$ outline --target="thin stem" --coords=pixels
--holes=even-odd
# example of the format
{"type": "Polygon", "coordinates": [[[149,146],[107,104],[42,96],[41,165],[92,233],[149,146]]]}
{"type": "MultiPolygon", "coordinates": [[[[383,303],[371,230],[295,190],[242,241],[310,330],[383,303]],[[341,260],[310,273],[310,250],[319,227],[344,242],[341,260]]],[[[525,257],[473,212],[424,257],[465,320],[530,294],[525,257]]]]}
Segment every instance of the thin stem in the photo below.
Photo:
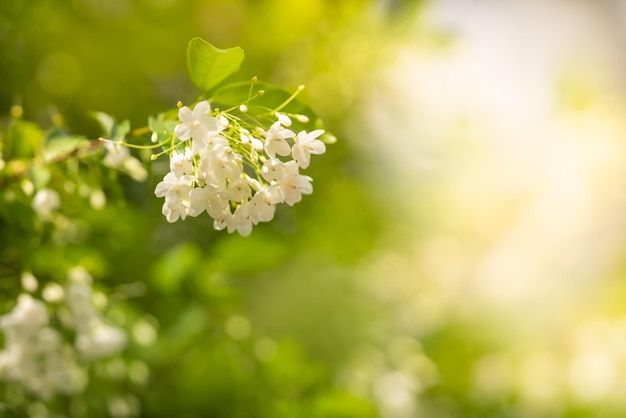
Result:
{"type": "Polygon", "coordinates": [[[112,143],[118,145],[136,149],[154,149],[163,146],[167,141],[160,143],[148,145],[140,145],[132,144],[127,142],[115,141],[101,137],[97,139],[101,140],[100,141],[112,143]]]}
{"type": "Polygon", "coordinates": [[[300,85],[294,93],[284,102],[281,105],[274,109],[274,112],[277,112],[283,108],[296,98],[296,97],[305,87],[304,85],[300,85]]]}

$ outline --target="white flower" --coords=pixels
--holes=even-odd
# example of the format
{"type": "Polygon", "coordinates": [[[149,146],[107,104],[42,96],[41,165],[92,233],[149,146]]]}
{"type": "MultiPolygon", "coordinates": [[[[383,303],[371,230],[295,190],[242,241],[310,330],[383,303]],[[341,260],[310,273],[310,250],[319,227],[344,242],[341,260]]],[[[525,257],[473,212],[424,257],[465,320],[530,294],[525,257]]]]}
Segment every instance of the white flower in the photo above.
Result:
{"type": "Polygon", "coordinates": [[[124,163],[126,159],[130,157],[130,152],[128,148],[124,146],[118,144],[107,140],[104,142],[104,146],[107,151],[106,155],[103,161],[104,164],[108,166],[113,168],[117,168],[121,167],[124,163]]]}
{"type": "Polygon", "coordinates": [[[313,188],[311,184],[312,178],[310,177],[299,174],[298,165],[294,160],[285,163],[286,169],[284,176],[279,180],[279,185],[284,202],[290,206],[292,206],[301,200],[303,194],[312,194],[313,188]]]}
{"type": "Polygon", "coordinates": [[[264,148],[263,142],[257,138],[253,136],[250,136],[251,145],[255,151],[262,151],[264,148]]]}
{"type": "Polygon", "coordinates": [[[240,202],[246,199],[251,196],[251,189],[246,179],[239,177],[241,178],[235,179],[230,181],[227,188],[230,199],[235,202],[240,202]]]}
{"type": "Polygon", "coordinates": [[[171,172],[166,174],[163,180],[156,185],[155,192],[156,197],[165,197],[165,204],[171,209],[180,209],[181,207],[186,207],[186,203],[188,199],[192,181],[191,177],[184,175],[180,177],[176,177],[174,173],[171,172]]]}
{"type": "Polygon", "coordinates": [[[292,125],[292,121],[291,120],[287,115],[277,112],[276,111],[275,115],[280,123],[281,124],[287,127],[289,127],[292,125]]]}
{"type": "Polygon", "coordinates": [[[76,339],[75,343],[78,350],[82,356],[88,359],[96,359],[112,355],[122,351],[126,344],[126,336],[121,329],[107,325],[101,321],[95,321],[86,332],[79,333],[76,339]]]}
{"type": "Polygon", "coordinates": [[[159,184],[155,187],[155,195],[158,197],[165,197],[165,202],[162,208],[162,213],[170,223],[174,222],[180,218],[185,219],[187,215],[187,209],[189,205],[189,194],[191,190],[192,178],[186,175],[178,177],[170,171],[159,184]]]}
{"type": "Polygon", "coordinates": [[[236,231],[243,236],[249,236],[253,228],[252,220],[249,215],[249,207],[247,202],[244,202],[236,209],[234,214],[227,210],[219,217],[214,220],[214,228],[217,230],[227,229],[230,234],[236,231]]]}
{"type": "Polygon", "coordinates": [[[213,148],[202,160],[200,166],[201,170],[210,177],[212,176],[220,187],[225,186],[225,179],[235,179],[240,177],[242,172],[242,156],[234,152],[230,146],[224,146],[221,144],[216,144],[213,148]]]}
{"type": "Polygon", "coordinates": [[[224,123],[217,118],[209,116],[211,109],[210,104],[206,101],[198,102],[193,110],[186,106],[181,107],[178,114],[181,124],[176,126],[174,132],[179,139],[184,141],[191,138],[195,144],[200,148],[205,147],[209,137],[217,135],[224,129],[224,123]]]}
{"type": "Polygon", "coordinates": [[[104,164],[110,167],[121,170],[127,173],[130,177],[139,182],[143,181],[147,178],[148,174],[146,170],[138,159],[130,155],[130,150],[126,147],[110,141],[105,141],[105,146],[107,153],[103,161],[104,164]]]}
{"type": "Polygon", "coordinates": [[[69,285],[65,296],[67,305],[70,311],[72,317],[73,327],[80,331],[86,328],[92,319],[97,317],[97,314],[91,302],[92,293],[90,284],[82,282],[76,282],[69,285]]]}
{"type": "Polygon", "coordinates": [[[298,163],[301,168],[306,168],[309,166],[311,154],[323,154],[326,150],[325,144],[317,138],[325,132],[322,130],[315,130],[309,133],[305,131],[300,131],[295,138],[292,150],[292,155],[294,159],[298,163]]]}
{"type": "Polygon", "coordinates": [[[291,147],[285,139],[294,137],[295,133],[288,129],[283,128],[280,121],[276,121],[265,134],[265,151],[270,158],[274,158],[276,154],[283,156],[289,155],[291,151],[291,147]]]}
{"type": "Polygon", "coordinates": [[[148,176],[148,172],[147,171],[142,164],[141,161],[134,157],[130,156],[123,162],[122,169],[134,180],[138,182],[142,182],[146,180],[148,176]]]}
{"type": "Polygon", "coordinates": [[[44,218],[49,218],[52,212],[57,209],[60,205],[60,199],[58,194],[56,191],[49,189],[45,188],[39,190],[35,195],[32,202],[32,207],[38,215],[44,218]]]}
{"type": "Polygon", "coordinates": [[[253,226],[249,211],[250,207],[248,202],[243,202],[235,211],[233,215],[234,224],[237,231],[240,235],[244,236],[249,236],[252,231],[253,226]]]}
{"type": "Polygon", "coordinates": [[[7,329],[20,330],[19,334],[27,334],[33,330],[37,330],[48,323],[49,317],[47,309],[44,303],[35,299],[27,294],[20,294],[15,307],[11,312],[0,317],[0,328],[7,329]]]}
{"type": "Polygon", "coordinates": [[[184,175],[188,175],[192,173],[193,169],[191,150],[187,148],[184,153],[180,153],[176,152],[171,156],[170,161],[170,170],[174,173],[176,177],[181,177],[184,175]]]}
{"type": "Polygon", "coordinates": [[[188,211],[185,205],[181,203],[174,207],[170,207],[167,203],[164,203],[162,207],[162,214],[166,217],[167,221],[171,223],[175,222],[179,219],[185,219],[187,215],[188,211]]]}
{"type": "Polygon", "coordinates": [[[262,176],[266,181],[270,182],[281,179],[284,175],[286,171],[285,163],[276,158],[273,158],[269,160],[265,160],[263,165],[261,169],[262,176]]]}
{"type": "Polygon", "coordinates": [[[221,217],[228,207],[228,200],[227,195],[218,188],[213,185],[207,185],[204,187],[199,187],[192,189],[189,195],[190,199],[190,203],[188,211],[191,216],[197,216],[205,211],[214,219],[221,217]]]}
{"type": "Polygon", "coordinates": [[[275,205],[281,201],[280,194],[278,187],[271,186],[256,193],[254,197],[250,201],[249,214],[252,221],[255,225],[261,222],[268,222],[273,219],[276,207],[275,205]]]}

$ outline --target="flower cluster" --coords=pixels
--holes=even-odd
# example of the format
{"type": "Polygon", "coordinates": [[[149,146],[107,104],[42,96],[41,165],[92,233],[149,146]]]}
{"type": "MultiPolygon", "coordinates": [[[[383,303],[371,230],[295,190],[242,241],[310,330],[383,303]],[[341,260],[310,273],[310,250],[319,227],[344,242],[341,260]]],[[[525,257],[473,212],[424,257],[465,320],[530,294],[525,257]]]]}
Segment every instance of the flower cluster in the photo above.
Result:
{"type": "Polygon", "coordinates": [[[50,318],[45,304],[24,293],[19,296],[17,305],[12,312],[1,317],[0,328],[4,331],[6,339],[6,347],[0,354],[0,378],[18,383],[31,392],[42,398],[46,399],[56,393],[76,393],[82,391],[86,383],[87,378],[83,369],[78,366],[74,352],[70,346],[64,342],[60,333],[49,325],[50,318]]]}
{"type": "MultiPolygon", "coordinates": [[[[68,284],[64,287],[55,283],[48,283],[42,291],[42,297],[49,305],[27,293],[22,293],[18,298],[17,303],[12,311],[0,317],[0,329],[5,335],[5,348],[0,353],[0,379],[16,383],[42,399],[47,399],[57,393],[73,394],[82,392],[87,383],[87,373],[80,363],[87,362],[117,354],[126,346],[126,336],[121,329],[106,324],[100,314],[93,306],[91,291],[91,276],[83,267],[75,267],[68,272],[68,284]],[[50,310],[51,304],[66,302],[58,307],[59,317],[64,325],[75,331],[74,347],[64,339],[63,333],[54,327],[50,310]],[[68,313],[64,317],[61,313],[68,313]]],[[[36,278],[30,273],[22,276],[22,284],[26,291],[33,292],[38,286],[36,278]]]]}
{"type": "MultiPolygon", "coordinates": [[[[283,202],[290,206],[302,200],[302,194],[312,194],[312,177],[300,174],[300,170],[309,167],[311,154],[321,154],[325,152],[325,145],[319,138],[325,131],[319,130],[294,132],[290,129],[292,121],[288,114],[276,112],[270,112],[271,118],[264,128],[256,118],[251,122],[227,112],[212,112],[209,102],[201,101],[192,109],[186,106],[180,107],[178,115],[180,123],[174,129],[175,136],[182,146],[174,146],[170,156],[170,170],[156,187],[155,196],[164,198],[162,213],[170,223],[189,216],[197,216],[205,212],[214,219],[214,227],[218,230],[226,229],[230,233],[236,231],[243,236],[249,235],[254,225],[271,220],[274,216],[276,205],[283,202]]],[[[291,115],[304,122],[307,118],[302,115],[291,115]]],[[[243,115],[248,109],[243,104],[240,109],[243,115]]]]}
{"type": "Polygon", "coordinates": [[[126,346],[126,336],[121,329],[107,324],[92,303],[91,275],[83,268],[79,266],[69,271],[65,300],[71,314],[71,324],[76,331],[75,345],[82,358],[92,360],[119,353],[126,346]]]}

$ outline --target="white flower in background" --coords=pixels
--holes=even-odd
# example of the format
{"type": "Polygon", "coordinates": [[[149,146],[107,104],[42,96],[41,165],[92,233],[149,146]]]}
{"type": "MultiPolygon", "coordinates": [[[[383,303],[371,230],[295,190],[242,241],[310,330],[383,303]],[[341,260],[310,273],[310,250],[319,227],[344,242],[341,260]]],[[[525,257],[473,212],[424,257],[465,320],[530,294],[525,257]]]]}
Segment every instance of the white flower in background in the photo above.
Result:
{"type": "Polygon", "coordinates": [[[297,134],[292,150],[292,155],[294,159],[298,163],[301,168],[307,168],[310,163],[310,154],[323,154],[326,150],[325,144],[317,138],[325,132],[322,130],[316,130],[309,133],[302,131],[297,134]]]}
{"type": "Polygon", "coordinates": [[[27,294],[23,294],[18,297],[17,304],[11,312],[0,317],[0,328],[5,334],[5,349],[0,352],[0,379],[19,383],[27,390],[43,399],[47,399],[56,393],[77,393],[83,390],[86,383],[86,374],[78,365],[73,351],[69,345],[64,342],[60,333],[56,330],[48,326],[49,316],[46,305],[27,294]]]}
{"type": "Polygon", "coordinates": [[[27,271],[26,271],[22,273],[21,278],[21,282],[22,286],[27,292],[31,292],[31,293],[37,290],[39,284],[36,278],[31,272],[27,271]]]}
{"type": "Polygon", "coordinates": [[[100,320],[93,320],[86,331],[78,334],[75,343],[79,353],[86,359],[96,359],[106,357],[121,352],[124,348],[126,344],[126,334],[119,328],[107,325],[100,320]]]}
{"type": "Polygon", "coordinates": [[[46,302],[51,303],[58,303],[64,300],[65,295],[65,291],[63,287],[57,283],[49,282],[45,286],[42,290],[42,297],[46,302]]]}
{"type": "Polygon", "coordinates": [[[122,167],[124,163],[127,159],[131,157],[130,150],[126,147],[117,143],[109,141],[105,141],[104,146],[106,150],[106,154],[103,163],[108,166],[114,168],[118,168],[122,167]]]}
{"type": "Polygon", "coordinates": [[[148,176],[148,173],[141,162],[135,157],[130,156],[122,163],[121,169],[125,172],[134,180],[138,182],[142,182],[146,180],[148,176]]]}
{"type": "Polygon", "coordinates": [[[78,266],[68,271],[68,285],[66,291],[66,302],[71,314],[73,327],[77,330],[75,345],[82,358],[91,360],[119,353],[125,347],[126,337],[121,329],[105,324],[104,320],[94,306],[93,301],[91,284],[93,280],[90,274],[82,267],[78,266]]]}
{"type": "Polygon", "coordinates": [[[16,307],[11,312],[0,317],[0,327],[11,332],[15,332],[20,334],[25,335],[39,328],[48,324],[49,318],[46,306],[43,302],[37,300],[27,294],[21,294],[18,298],[16,307]]]}
{"type": "Polygon", "coordinates": [[[134,180],[139,182],[143,181],[147,178],[148,174],[146,170],[138,159],[132,156],[128,148],[117,143],[108,140],[104,142],[106,153],[103,164],[115,169],[121,170],[129,175],[134,180]]]}
{"type": "Polygon", "coordinates": [[[0,329],[4,334],[4,348],[0,353],[0,380],[18,384],[33,395],[46,400],[59,393],[66,394],[76,394],[83,391],[87,383],[87,370],[80,366],[78,360],[91,361],[117,354],[125,348],[127,338],[122,329],[106,324],[102,316],[94,307],[91,286],[93,280],[90,274],[82,267],[78,266],[69,271],[65,290],[58,284],[51,282],[45,285],[42,293],[45,300],[52,303],[60,303],[65,302],[70,320],[61,322],[75,330],[76,336],[73,347],[58,330],[53,327],[48,305],[26,293],[19,295],[16,305],[12,311],[0,317],[0,329]]]}
{"type": "Polygon", "coordinates": [[[58,193],[55,191],[47,188],[43,188],[38,191],[35,195],[32,202],[32,207],[39,216],[45,219],[49,218],[53,211],[60,207],[60,199],[58,193]]]}
{"type": "MultiPolygon", "coordinates": [[[[164,198],[162,213],[170,223],[189,216],[198,216],[204,212],[214,219],[214,228],[246,236],[250,234],[254,225],[273,219],[277,204],[284,202],[290,206],[300,201],[303,194],[312,194],[311,178],[300,174],[298,169],[308,167],[311,154],[321,154],[325,152],[325,146],[318,138],[323,134],[322,130],[295,133],[284,127],[293,125],[290,115],[274,112],[276,119],[269,127],[252,125],[259,122],[247,122],[235,116],[228,121],[226,113],[215,112],[213,117],[209,102],[201,101],[192,109],[183,106],[179,111],[180,124],[175,127],[175,135],[184,142],[171,152],[169,166],[170,170],[156,186],[154,195],[164,198]]],[[[299,122],[303,119],[295,115],[299,122]]]]}

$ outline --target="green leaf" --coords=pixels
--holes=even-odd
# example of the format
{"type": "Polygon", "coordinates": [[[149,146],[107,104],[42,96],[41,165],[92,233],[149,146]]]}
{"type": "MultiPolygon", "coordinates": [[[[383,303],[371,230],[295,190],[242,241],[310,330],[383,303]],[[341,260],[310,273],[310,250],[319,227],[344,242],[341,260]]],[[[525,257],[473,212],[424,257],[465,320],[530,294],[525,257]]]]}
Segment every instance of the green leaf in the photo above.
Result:
{"type": "Polygon", "coordinates": [[[152,281],[155,287],[164,294],[171,294],[177,291],[180,287],[183,281],[193,270],[203,255],[197,245],[188,242],[178,245],[162,256],[154,266],[152,273],[152,281]]]}
{"type": "Polygon", "coordinates": [[[56,136],[46,139],[44,150],[44,158],[47,163],[52,162],[57,158],[62,156],[71,154],[80,149],[89,145],[89,141],[82,137],[70,136],[56,136]]]}
{"type": "Polygon", "coordinates": [[[210,90],[226,78],[238,70],[244,58],[244,52],[240,47],[236,47],[224,49],[217,48],[202,39],[198,37],[190,40],[187,52],[187,61],[189,73],[192,81],[198,89],[205,92],[210,90]]]}
{"type": "Polygon", "coordinates": [[[4,143],[3,154],[3,158],[7,160],[23,158],[32,158],[39,150],[43,140],[43,133],[40,127],[34,123],[22,120],[18,120],[8,130],[4,143]]]}
{"type": "Polygon", "coordinates": [[[120,123],[117,122],[114,117],[103,112],[97,111],[93,111],[88,114],[97,121],[100,125],[102,129],[104,136],[111,140],[116,141],[120,141],[124,139],[126,135],[130,132],[130,123],[127,119],[120,123]]]}
{"type": "MultiPolygon", "coordinates": [[[[336,137],[327,131],[323,122],[310,107],[304,104],[298,100],[294,99],[284,106],[281,105],[290,98],[292,94],[284,89],[275,85],[264,82],[257,82],[254,86],[251,96],[255,96],[260,90],[264,91],[263,95],[253,98],[248,104],[248,110],[247,115],[254,117],[261,114],[266,114],[274,109],[280,108],[280,112],[291,114],[302,115],[308,117],[308,122],[301,122],[292,117],[293,126],[289,128],[295,131],[304,130],[310,131],[318,129],[326,130],[325,132],[319,139],[329,144],[336,142],[336,137]]],[[[211,100],[216,107],[222,107],[227,108],[236,107],[247,101],[250,93],[250,82],[245,81],[228,84],[218,89],[213,95],[211,100]]]]}

